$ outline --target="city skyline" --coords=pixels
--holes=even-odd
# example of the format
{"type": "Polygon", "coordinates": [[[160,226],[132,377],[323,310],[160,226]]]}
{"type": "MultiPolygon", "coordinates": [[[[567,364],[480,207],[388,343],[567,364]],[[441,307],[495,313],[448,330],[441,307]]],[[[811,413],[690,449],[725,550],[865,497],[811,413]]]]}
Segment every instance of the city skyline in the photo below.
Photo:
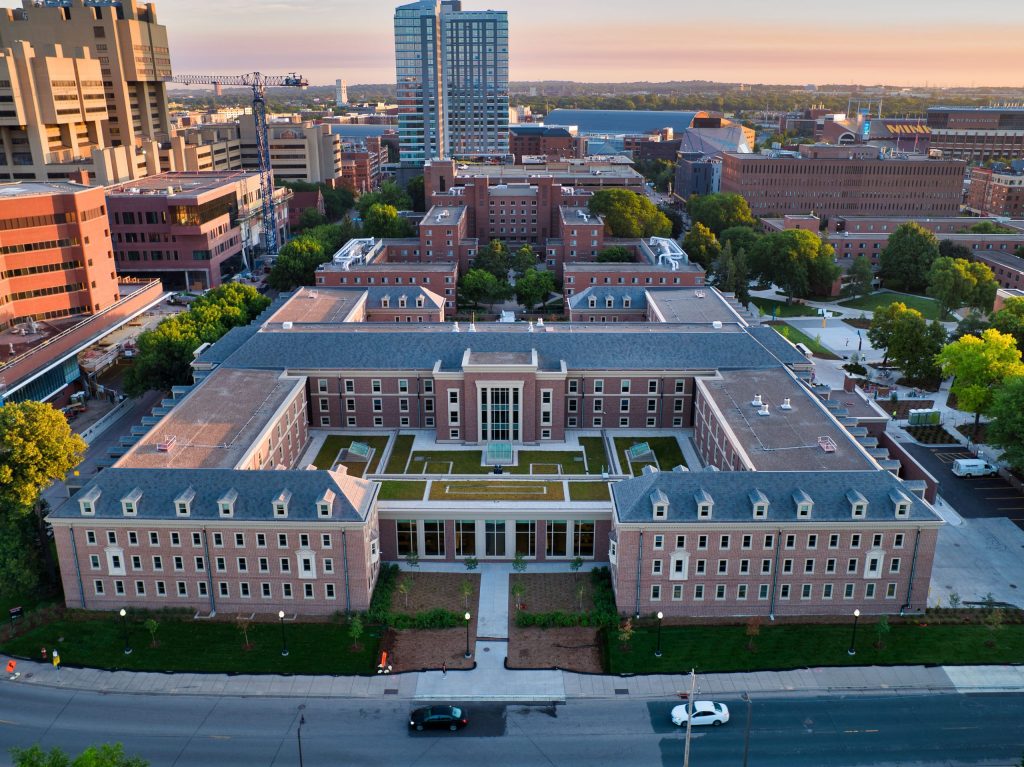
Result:
{"type": "MultiPolygon", "coordinates": [[[[1011,47],[994,44],[991,24],[965,20],[963,7],[947,1],[929,4],[927,19],[898,8],[886,18],[844,16],[839,23],[828,8],[810,8],[784,16],[758,17],[752,0],[739,0],[725,9],[700,8],[681,20],[668,0],[641,0],[624,19],[620,3],[604,0],[552,4],[534,0],[509,0],[501,3],[469,1],[466,10],[508,9],[510,28],[510,79],[606,82],[704,80],[785,84],[844,83],[903,85],[1024,87],[1011,47]],[[823,37],[825,30],[838,30],[836,35],[823,37]]],[[[156,3],[161,22],[167,24],[175,73],[301,72],[314,84],[331,85],[339,76],[350,83],[392,83],[395,79],[392,16],[398,2],[360,4],[347,0],[326,6],[305,1],[286,3],[279,0],[226,0],[213,6],[194,0],[180,0],[174,3],[156,3]]],[[[1012,40],[1024,33],[1024,7],[1008,7],[999,0],[979,0],[971,6],[972,19],[1001,18],[999,39],[1012,40]]]]}

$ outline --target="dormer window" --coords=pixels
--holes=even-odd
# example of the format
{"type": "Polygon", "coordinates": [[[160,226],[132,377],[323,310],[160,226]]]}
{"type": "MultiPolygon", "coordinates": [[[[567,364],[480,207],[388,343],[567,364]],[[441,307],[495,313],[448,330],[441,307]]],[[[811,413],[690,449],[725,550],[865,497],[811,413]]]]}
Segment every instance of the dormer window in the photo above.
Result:
{"type": "Polygon", "coordinates": [[[233,517],[234,513],[235,505],[238,495],[236,490],[231,489],[218,499],[218,513],[220,517],[227,518],[233,517]]]}
{"type": "Polygon", "coordinates": [[[386,309],[390,308],[389,307],[390,303],[389,297],[385,296],[381,298],[381,308],[386,309]]]}
{"type": "Polygon", "coordinates": [[[406,308],[407,302],[406,296],[402,295],[404,296],[399,297],[399,308],[406,308]]]}
{"type": "Polygon", "coordinates": [[[93,516],[95,513],[96,504],[101,494],[99,488],[95,486],[81,496],[79,502],[81,514],[93,516]]]}
{"type": "Polygon", "coordinates": [[[613,297],[607,297],[606,300],[606,308],[613,308],[614,304],[614,301],[613,297]]]}
{"type": "Polygon", "coordinates": [[[667,497],[664,492],[659,490],[652,493],[650,497],[652,505],[653,519],[666,519],[668,514],[669,502],[667,497]]]}
{"type": "Polygon", "coordinates": [[[857,519],[865,517],[868,503],[866,498],[858,491],[852,490],[846,494],[847,498],[851,505],[851,513],[853,518],[857,519]]]}
{"type": "Polygon", "coordinates": [[[767,518],[769,502],[768,498],[759,490],[754,489],[748,494],[752,507],[753,518],[758,519],[763,519],[767,518]]]}
{"type": "Polygon", "coordinates": [[[329,518],[331,515],[332,507],[335,495],[332,490],[328,489],[316,500],[317,518],[329,518]]]}
{"type": "Polygon", "coordinates": [[[592,296],[588,298],[588,307],[591,308],[596,308],[596,298],[592,296]]]}
{"type": "Polygon", "coordinates": [[[272,500],[273,510],[273,514],[275,518],[287,518],[288,514],[288,506],[291,496],[290,491],[285,490],[272,500]]]}
{"type": "Polygon", "coordinates": [[[714,503],[712,497],[704,489],[694,495],[697,508],[697,515],[698,519],[708,519],[712,517],[713,505],[714,503]]]}
{"type": "Polygon", "coordinates": [[[797,490],[793,495],[794,500],[797,512],[797,518],[802,519],[810,518],[813,505],[813,501],[809,495],[803,490],[797,490]]]}
{"type": "Polygon", "coordinates": [[[623,299],[623,309],[627,309],[631,308],[631,299],[627,297],[626,297],[624,298],[623,299]]]}
{"type": "Polygon", "coordinates": [[[195,494],[194,488],[190,487],[175,498],[175,506],[176,516],[181,517],[185,517],[190,516],[192,500],[193,501],[195,494]]]}
{"type": "Polygon", "coordinates": [[[421,308],[425,305],[425,301],[423,296],[421,295],[422,296],[417,296],[416,300],[416,304],[417,308],[421,308]]]}
{"type": "Polygon", "coordinates": [[[909,498],[901,492],[894,491],[890,493],[890,497],[894,504],[895,517],[900,518],[906,518],[909,514],[910,507],[911,503],[909,498]]]}
{"type": "Polygon", "coordinates": [[[135,487],[132,491],[121,499],[122,511],[125,516],[136,516],[138,511],[138,505],[142,495],[142,490],[135,487]]]}

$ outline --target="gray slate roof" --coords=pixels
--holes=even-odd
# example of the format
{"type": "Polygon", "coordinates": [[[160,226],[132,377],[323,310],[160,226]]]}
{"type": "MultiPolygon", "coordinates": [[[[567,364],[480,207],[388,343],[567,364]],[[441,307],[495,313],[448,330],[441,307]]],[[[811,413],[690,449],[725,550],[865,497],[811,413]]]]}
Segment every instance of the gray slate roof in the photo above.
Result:
{"type": "MultiPolygon", "coordinates": [[[[353,506],[340,483],[327,471],[293,470],[238,471],[230,469],[131,469],[109,468],[99,474],[58,510],[49,515],[53,518],[92,519],[81,514],[79,499],[96,488],[102,492],[95,506],[95,519],[125,519],[120,501],[137,487],[142,493],[137,515],[139,519],[177,519],[175,500],[190,487],[195,491],[190,516],[182,519],[219,520],[218,500],[232,488],[237,492],[233,520],[273,522],[272,500],[285,490],[291,493],[287,520],[292,521],[315,522],[361,522],[366,518],[372,493],[366,492],[360,508],[353,506]],[[318,517],[315,504],[327,489],[334,492],[332,516],[328,519],[318,517]]],[[[346,482],[359,487],[370,484],[350,476],[346,482]]]]}
{"type": "Polygon", "coordinates": [[[645,310],[647,305],[647,292],[644,286],[588,286],[587,288],[569,297],[569,304],[572,309],[589,309],[589,297],[593,296],[596,300],[595,310],[607,308],[607,299],[611,298],[613,302],[612,309],[624,309],[624,299],[630,298],[630,308],[639,311],[645,310]]]}
{"type": "Polygon", "coordinates": [[[840,472],[748,472],[742,471],[658,472],[619,482],[611,486],[619,522],[654,522],[650,497],[653,492],[660,490],[670,499],[667,519],[656,522],[718,522],[776,524],[835,522],[860,522],[866,524],[900,521],[895,517],[895,506],[890,493],[899,492],[911,501],[909,515],[902,521],[939,523],[942,519],[916,496],[904,488],[902,482],[887,470],[840,472]],[[698,520],[695,496],[705,491],[714,501],[711,520],[698,520]],[[794,493],[805,492],[814,501],[810,519],[798,519],[794,493]],[[848,495],[858,491],[868,502],[865,517],[853,520],[848,495]],[[769,502],[767,518],[754,520],[750,495],[760,492],[769,502]]]}

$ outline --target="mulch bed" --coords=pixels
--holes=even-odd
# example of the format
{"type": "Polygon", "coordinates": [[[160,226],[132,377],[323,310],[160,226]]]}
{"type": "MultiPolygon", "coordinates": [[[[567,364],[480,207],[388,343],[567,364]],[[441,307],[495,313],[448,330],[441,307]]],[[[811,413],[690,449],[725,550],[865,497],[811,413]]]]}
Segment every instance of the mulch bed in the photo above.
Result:
{"type": "Polygon", "coordinates": [[[523,669],[558,668],[587,673],[603,673],[600,644],[599,629],[586,627],[541,629],[537,628],[520,628],[514,625],[510,629],[509,647],[507,664],[509,668],[523,669]]]}
{"type": "Polygon", "coordinates": [[[959,444],[958,440],[941,426],[911,426],[905,427],[906,432],[917,441],[923,444],[931,444],[944,445],[959,444]]]}
{"type": "Polygon", "coordinates": [[[397,584],[405,583],[409,585],[408,601],[396,588],[393,595],[391,608],[394,612],[415,614],[420,612],[441,608],[460,613],[467,611],[467,603],[460,590],[462,583],[468,580],[474,584],[474,591],[469,600],[468,610],[475,615],[479,597],[480,575],[476,573],[455,573],[402,571],[399,575],[397,584]]]}
{"type": "Polygon", "coordinates": [[[578,612],[581,607],[576,595],[578,584],[583,584],[585,589],[582,605],[584,611],[592,608],[592,591],[589,571],[576,574],[570,573],[515,573],[510,576],[510,622],[514,622],[515,607],[511,595],[511,587],[517,583],[523,583],[525,590],[522,598],[523,609],[533,613],[564,612],[578,612]]]}
{"type": "Polygon", "coordinates": [[[959,432],[976,443],[987,444],[987,423],[980,423],[975,434],[974,420],[956,427],[959,432]]]}

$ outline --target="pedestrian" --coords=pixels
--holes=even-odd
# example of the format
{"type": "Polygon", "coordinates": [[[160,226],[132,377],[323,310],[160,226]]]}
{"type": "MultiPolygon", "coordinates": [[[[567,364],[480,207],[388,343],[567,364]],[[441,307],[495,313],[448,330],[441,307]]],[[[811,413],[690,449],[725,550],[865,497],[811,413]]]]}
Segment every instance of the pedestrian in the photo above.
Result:
{"type": "Polygon", "coordinates": [[[45,662],[49,660],[48,656],[48,652],[47,648],[43,647],[41,649],[41,657],[43,662],[45,662]]]}
{"type": "Polygon", "coordinates": [[[446,677],[447,669],[446,661],[442,661],[442,675],[446,677]]]}
{"type": "Polygon", "coordinates": [[[849,337],[845,337],[844,340],[845,347],[849,348],[849,337]]]}
{"type": "Polygon", "coordinates": [[[55,669],[60,670],[61,668],[61,660],[58,652],[56,648],[52,651],[52,663],[55,669]]]}

